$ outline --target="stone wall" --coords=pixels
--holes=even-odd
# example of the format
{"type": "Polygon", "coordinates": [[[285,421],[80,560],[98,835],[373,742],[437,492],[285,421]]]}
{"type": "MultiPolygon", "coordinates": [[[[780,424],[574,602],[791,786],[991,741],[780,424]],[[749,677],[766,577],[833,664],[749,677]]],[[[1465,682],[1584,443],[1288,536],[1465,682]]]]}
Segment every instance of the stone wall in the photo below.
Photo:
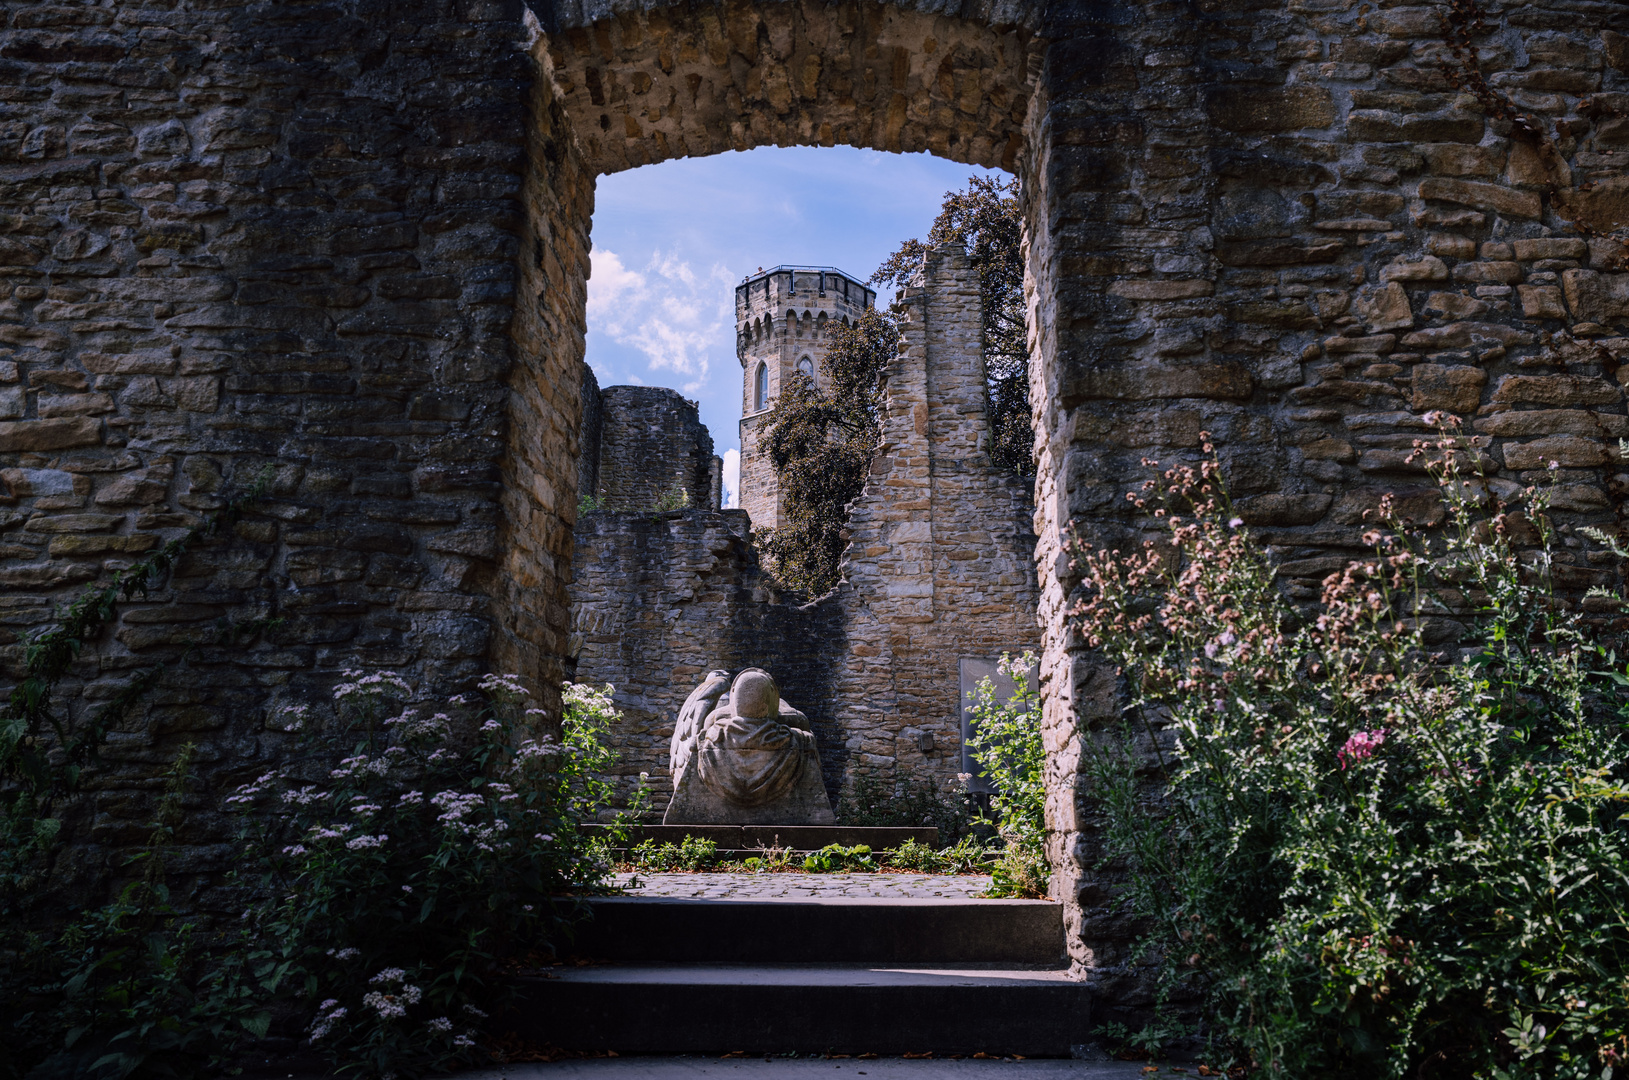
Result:
{"type": "MultiPolygon", "coordinates": [[[[517,257],[522,248],[525,133],[543,125],[526,111],[527,60],[512,47],[517,9],[484,3],[202,3],[179,8],[130,2],[83,5],[3,4],[0,46],[0,502],[3,663],[9,679],[20,674],[23,637],[50,622],[54,606],[157,547],[271,469],[273,490],[229,539],[201,548],[84,653],[57,700],[80,715],[141,668],[170,665],[150,705],[114,736],[67,817],[59,880],[97,887],[146,834],[160,774],[183,741],[197,741],[200,774],[171,877],[181,897],[219,866],[232,830],[214,810],[226,788],[278,760],[281,738],[265,722],[277,703],[322,695],[342,667],[390,667],[437,689],[464,684],[498,653],[492,587],[506,481],[545,499],[570,488],[575,400],[549,405],[561,417],[530,434],[532,461],[502,471],[517,257]],[[218,620],[270,616],[284,621],[243,648],[218,648],[218,620]]],[[[569,553],[569,533],[542,524],[531,530],[543,552],[569,553]]],[[[564,646],[545,629],[519,628],[534,656],[564,646]]],[[[561,595],[557,576],[544,572],[540,601],[561,595]]],[[[586,203],[568,211],[586,234],[586,203]]]]}
{"type": "Polygon", "coordinates": [[[653,776],[659,812],[671,790],[667,745],[679,707],[707,669],[762,666],[777,677],[784,698],[812,717],[820,744],[827,788],[834,801],[858,776],[925,781],[942,790],[956,790],[961,764],[958,659],[993,657],[1038,646],[1029,482],[995,470],[988,457],[978,278],[959,249],[932,253],[917,285],[903,292],[903,339],[899,360],[887,371],[885,430],[866,490],[853,505],[841,583],[831,594],[802,606],[774,591],[747,540],[749,521],[744,511],[670,514],[592,513],[579,522],[573,586],[575,679],[613,685],[626,718],[617,736],[626,777],[653,776]]]}
{"type": "MultiPolygon", "coordinates": [[[[1629,9],[1615,0],[1484,0],[1485,29],[1470,28],[1474,72],[1456,69],[1442,20],[1464,6],[1363,0],[1102,0],[972,0],[951,10],[928,0],[698,4],[410,0],[156,4],[113,0],[99,5],[0,3],[0,413],[4,664],[16,677],[22,639],[74,593],[182,529],[270,465],[276,486],[231,540],[201,551],[84,654],[60,701],[79,711],[155,660],[173,665],[153,706],[120,731],[68,820],[62,876],[103,882],[122,848],[144,838],[157,774],[185,738],[200,742],[200,776],[174,879],[206,880],[224,861],[218,798],[281,754],[266,710],[285,700],[319,697],[343,666],[400,668],[426,687],[458,686],[487,666],[521,671],[552,710],[566,644],[588,245],[595,175],[677,156],[769,145],[857,145],[1015,168],[1023,177],[1037,446],[1036,523],[1055,880],[1079,970],[1124,1003],[1141,993],[1098,854],[1090,791],[1079,774],[1082,743],[1114,715],[1113,684],[1071,639],[1064,614],[1074,584],[1059,546],[1068,522],[1107,543],[1137,541],[1122,495],[1143,477],[1140,457],[1193,458],[1200,429],[1216,433],[1234,492],[1300,594],[1354,547],[1361,511],[1391,489],[1426,514],[1430,488],[1404,457],[1434,407],[1465,417],[1499,483],[1523,484],[1556,461],[1566,586],[1619,583],[1621,567],[1583,548],[1579,524],[1619,528],[1628,476],[1619,457],[1629,271],[1609,234],[1629,228],[1629,9]],[[285,621],[243,649],[217,649],[215,619],[268,615],[285,621]]],[[[908,647],[916,630],[887,630],[860,648],[908,647]]],[[[878,627],[922,597],[880,597],[878,627]]]]}
{"type": "Polygon", "coordinates": [[[593,427],[585,430],[579,477],[592,477],[593,486],[581,490],[594,493],[606,510],[651,510],[681,496],[698,509],[718,509],[721,503],[721,461],[714,455],[711,435],[699,419],[697,403],[672,390],[658,387],[616,386],[599,389],[590,371],[583,379],[585,419],[592,419],[593,427]]]}
{"type": "Polygon", "coordinates": [[[1570,589],[1622,583],[1616,560],[1586,550],[1575,529],[1589,523],[1621,531],[1626,475],[1614,439],[1624,429],[1625,282],[1622,244],[1586,234],[1629,226],[1629,58],[1624,48],[1629,8],[1577,0],[1482,4],[1489,14],[1470,51],[1479,72],[1547,137],[1535,141],[1479,104],[1443,37],[1447,5],[1328,3],[1206,3],[1197,10],[1125,5],[1105,19],[1083,7],[1052,7],[1040,32],[1052,42],[1030,123],[1051,133],[1024,161],[1039,474],[1036,478],[1053,847],[1075,959],[1108,1000],[1134,1007],[1149,1000],[1129,946],[1135,935],[1113,905],[1113,878],[1094,869],[1101,851],[1081,752],[1117,715],[1113,677],[1086,654],[1064,616],[1074,586],[1060,540],[1071,520],[1093,541],[1127,549],[1141,542],[1123,497],[1148,474],[1139,459],[1195,461],[1201,430],[1213,432],[1240,511],[1276,559],[1292,596],[1313,598],[1321,577],[1363,551],[1361,515],[1389,491],[1420,521],[1437,515],[1433,483],[1407,457],[1413,440],[1433,432],[1426,413],[1445,409],[1486,441],[1481,458],[1499,492],[1537,481],[1557,462],[1560,582],[1570,589]]]}

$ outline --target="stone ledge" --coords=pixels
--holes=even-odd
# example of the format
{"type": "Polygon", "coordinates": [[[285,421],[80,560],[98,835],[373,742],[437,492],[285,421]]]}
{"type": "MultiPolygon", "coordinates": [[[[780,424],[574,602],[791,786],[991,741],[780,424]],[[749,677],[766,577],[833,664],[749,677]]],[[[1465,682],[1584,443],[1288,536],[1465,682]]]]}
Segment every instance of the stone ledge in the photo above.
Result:
{"type": "MultiPolygon", "coordinates": [[[[713,841],[720,851],[753,851],[778,845],[796,851],[813,851],[831,844],[840,844],[847,847],[863,844],[878,852],[896,847],[910,838],[934,848],[938,846],[938,830],[933,827],[785,826],[756,825],[752,826],[716,825],[644,825],[631,828],[629,839],[632,845],[648,839],[661,843],[680,844],[687,835],[713,841]]],[[[582,826],[591,835],[605,830],[608,826],[591,824],[582,826]]]]}

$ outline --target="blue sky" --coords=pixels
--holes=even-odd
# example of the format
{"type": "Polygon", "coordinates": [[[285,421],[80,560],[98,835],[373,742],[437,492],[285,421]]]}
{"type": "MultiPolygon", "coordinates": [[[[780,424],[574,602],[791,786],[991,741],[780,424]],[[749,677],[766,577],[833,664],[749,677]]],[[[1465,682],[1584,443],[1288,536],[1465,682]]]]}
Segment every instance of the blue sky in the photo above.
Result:
{"type": "Polygon", "coordinates": [[[593,222],[593,270],[588,286],[587,358],[602,385],[634,384],[672,387],[699,402],[701,416],[726,464],[727,487],[734,488],[741,369],[734,353],[733,287],[745,274],[781,263],[834,266],[864,279],[905,239],[925,236],[946,191],[964,188],[969,176],[994,173],[922,154],[901,155],[848,148],[769,148],[661,163],[599,178],[593,222]]]}

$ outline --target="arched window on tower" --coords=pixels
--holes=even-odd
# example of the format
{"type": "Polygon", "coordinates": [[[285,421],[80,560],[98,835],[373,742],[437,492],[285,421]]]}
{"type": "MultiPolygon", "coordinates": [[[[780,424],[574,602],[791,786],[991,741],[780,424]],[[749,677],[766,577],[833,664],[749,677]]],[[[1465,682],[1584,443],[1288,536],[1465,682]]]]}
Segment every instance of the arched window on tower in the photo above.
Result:
{"type": "Polygon", "coordinates": [[[754,410],[762,410],[767,407],[768,393],[768,374],[767,365],[760,363],[757,368],[754,379],[754,410]]]}
{"type": "Polygon", "coordinates": [[[814,366],[812,360],[809,356],[805,356],[797,361],[797,370],[802,374],[810,379],[814,379],[814,366]]]}

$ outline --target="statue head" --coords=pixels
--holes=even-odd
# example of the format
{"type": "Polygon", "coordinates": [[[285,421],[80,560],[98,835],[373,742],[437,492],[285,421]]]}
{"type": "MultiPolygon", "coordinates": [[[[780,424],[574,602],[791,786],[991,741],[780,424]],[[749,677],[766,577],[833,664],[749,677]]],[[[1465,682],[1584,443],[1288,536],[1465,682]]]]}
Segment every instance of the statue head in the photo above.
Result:
{"type": "Polygon", "coordinates": [[[754,719],[772,718],[779,714],[779,694],[774,680],[767,672],[757,668],[749,668],[742,671],[736,678],[731,689],[731,704],[736,715],[754,719]]]}

